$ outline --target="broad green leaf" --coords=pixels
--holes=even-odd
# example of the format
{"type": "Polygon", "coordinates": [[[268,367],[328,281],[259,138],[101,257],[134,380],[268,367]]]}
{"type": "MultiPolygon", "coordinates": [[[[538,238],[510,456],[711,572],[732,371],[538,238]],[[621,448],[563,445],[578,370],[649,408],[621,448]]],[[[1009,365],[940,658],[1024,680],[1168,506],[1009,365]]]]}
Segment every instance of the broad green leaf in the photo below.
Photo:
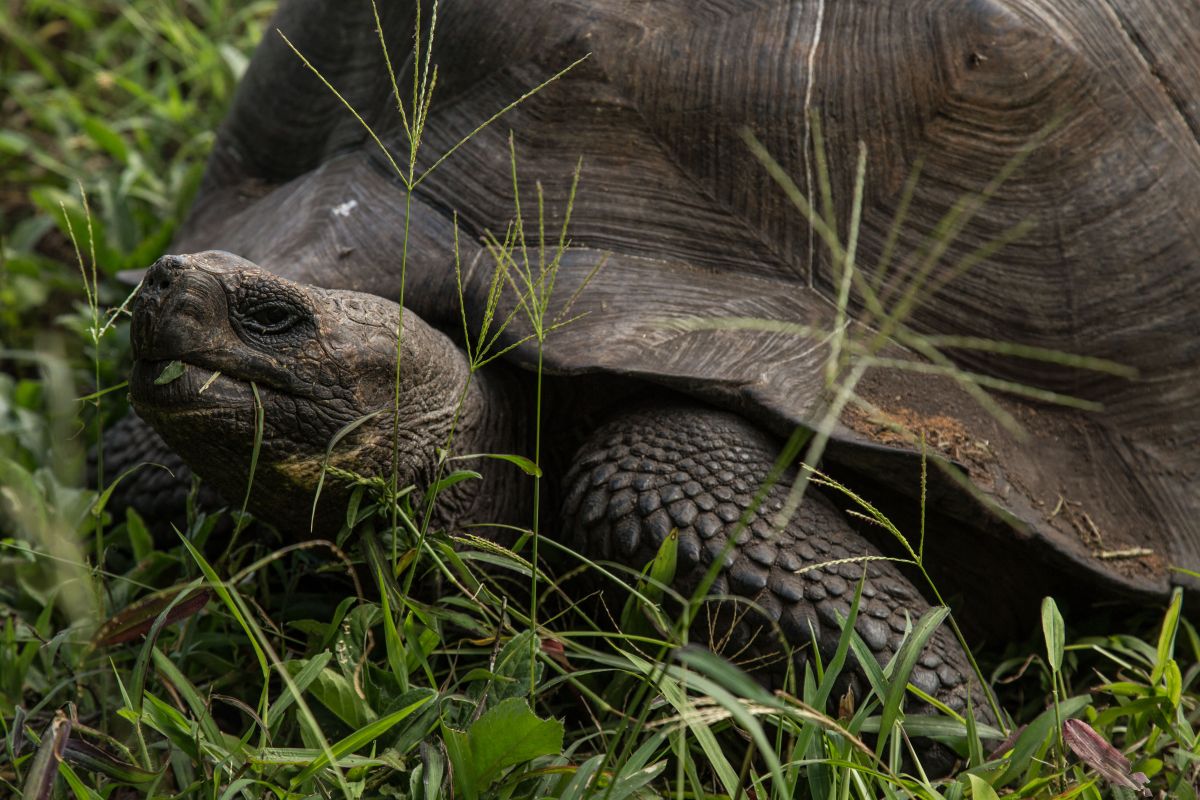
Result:
{"type": "Polygon", "coordinates": [[[621,614],[620,629],[627,634],[638,636],[651,636],[655,634],[642,611],[654,615],[657,620],[663,620],[660,606],[665,587],[671,585],[675,576],[677,563],[678,531],[673,528],[660,544],[655,556],[644,568],[634,591],[627,598],[621,614]]]}
{"type": "Polygon", "coordinates": [[[309,693],[346,724],[352,728],[362,728],[378,716],[366,701],[358,696],[350,682],[338,671],[326,666],[318,675],[309,688],[309,693]]]}
{"type": "Polygon", "coordinates": [[[1065,648],[1065,628],[1063,619],[1053,598],[1048,596],[1043,599],[1041,611],[1042,625],[1046,648],[1048,662],[1051,669],[1054,673],[1060,672],[1065,648]]]}
{"type": "Polygon", "coordinates": [[[337,664],[346,680],[353,684],[357,681],[361,682],[361,666],[367,662],[363,648],[371,639],[370,630],[376,626],[381,611],[380,607],[369,603],[359,603],[351,608],[335,631],[333,649],[338,655],[337,664]]]}
{"type": "Polygon", "coordinates": [[[155,551],[152,537],[143,519],[133,506],[126,506],[126,529],[134,555],[136,561],[141,562],[150,557],[155,551]]]}
{"type": "Polygon", "coordinates": [[[135,269],[152,262],[160,254],[167,250],[169,246],[176,227],[176,220],[165,219],[136,245],[123,260],[114,264],[106,272],[113,273],[118,269],[130,268],[135,269]]]}
{"type": "Polygon", "coordinates": [[[605,759],[605,754],[599,754],[578,765],[566,786],[558,796],[560,800],[583,800],[587,796],[587,791],[594,777],[605,759]]]}
{"type": "Polygon", "coordinates": [[[353,488],[348,504],[347,502],[345,525],[348,530],[352,530],[357,524],[359,520],[359,510],[366,491],[366,486],[362,485],[358,485],[353,488]]]}
{"type": "Polygon", "coordinates": [[[30,140],[22,134],[14,131],[0,131],[0,153],[7,155],[18,155],[27,151],[32,145],[30,140]]]}
{"type": "Polygon", "coordinates": [[[129,159],[129,151],[121,136],[99,118],[94,116],[87,116],[82,121],[82,128],[92,139],[98,145],[120,162],[125,164],[129,159]]]}
{"type": "Polygon", "coordinates": [[[456,470],[443,477],[434,484],[431,488],[430,493],[435,496],[457,484],[466,480],[475,479],[482,479],[483,477],[480,473],[472,470],[456,470]]]}
{"type": "Polygon", "coordinates": [[[1121,681],[1106,684],[1102,684],[1096,687],[1094,691],[1101,691],[1118,696],[1125,697],[1143,697],[1152,691],[1151,688],[1141,683],[1129,681],[1121,681]]]}
{"type": "MultiPolygon", "coordinates": [[[[850,645],[855,657],[858,666],[862,671],[876,698],[882,703],[887,694],[888,688],[891,684],[884,670],[880,665],[875,655],[855,629],[849,627],[850,637],[850,645]]],[[[867,707],[865,702],[860,704],[860,711],[867,707]]],[[[839,624],[845,624],[838,614],[839,624]]]]}
{"type": "Polygon", "coordinates": [[[316,623],[319,627],[321,638],[317,649],[324,650],[332,647],[335,640],[341,630],[343,621],[350,610],[359,600],[354,596],[347,596],[340,601],[330,619],[330,623],[316,623]]]}
{"type": "Polygon", "coordinates": [[[656,600],[662,597],[664,586],[669,586],[673,583],[676,573],[677,566],[678,532],[675,528],[670,533],[660,545],[653,560],[649,566],[649,580],[645,585],[645,590],[654,594],[646,596],[656,600]]]}
{"type": "MultiPolygon", "coordinates": [[[[491,683],[486,684],[488,708],[493,707],[510,698],[522,696],[528,692],[529,686],[539,684],[544,667],[540,660],[530,658],[533,647],[533,632],[526,630],[516,635],[505,644],[497,656],[491,672],[491,683]]],[[[485,685],[481,682],[471,690],[472,699],[479,699],[482,695],[485,685]]]]}
{"type": "Polygon", "coordinates": [[[542,477],[542,470],[531,460],[521,456],[510,454],[475,453],[453,457],[448,460],[455,461],[469,460],[482,458],[506,461],[515,465],[531,476],[538,477],[542,477]]]}
{"type": "MultiPolygon", "coordinates": [[[[967,768],[975,768],[984,763],[984,756],[979,728],[980,724],[975,716],[972,696],[968,691],[967,698],[967,710],[965,715],[966,731],[966,740],[968,752],[967,768]]],[[[911,717],[908,722],[912,721],[911,717]]]]}
{"type": "Polygon", "coordinates": [[[1156,684],[1161,680],[1168,662],[1172,660],[1176,634],[1178,629],[1183,597],[1181,588],[1177,587],[1173,590],[1171,602],[1164,618],[1157,645],[1155,666],[1151,678],[1151,683],[1156,684]]]}
{"type": "Polygon", "coordinates": [[[235,80],[240,80],[248,65],[249,61],[246,55],[229,43],[221,43],[217,47],[221,57],[225,62],[228,69],[235,80]]]}
{"type": "Polygon", "coordinates": [[[609,800],[625,800],[633,795],[660,775],[667,767],[667,760],[662,760],[652,765],[634,770],[628,770],[624,764],[606,791],[609,800]]]}
{"type": "Polygon", "coordinates": [[[406,663],[406,651],[394,618],[389,599],[389,592],[383,574],[383,565],[376,563],[375,568],[376,580],[380,589],[381,609],[384,626],[385,651],[392,678],[400,692],[408,691],[408,671],[406,663]]]}
{"type": "Polygon", "coordinates": [[[25,527],[31,529],[45,529],[49,523],[49,510],[42,490],[38,483],[26,468],[17,462],[0,456],[0,485],[4,490],[4,498],[9,512],[15,515],[19,514],[25,527]]]}
{"type": "Polygon", "coordinates": [[[425,665],[428,672],[428,657],[437,647],[441,640],[437,632],[428,627],[417,618],[413,613],[409,613],[405,618],[403,625],[403,640],[408,643],[406,648],[405,667],[410,675],[420,666],[425,665]]]}
{"type": "Polygon", "coordinates": [[[469,800],[475,800],[507,769],[527,762],[540,756],[556,754],[562,751],[564,731],[563,724],[554,719],[544,720],[537,717],[523,698],[513,697],[503,701],[485,713],[464,732],[443,726],[444,739],[454,770],[454,779],[460,793],[469,800]]]}
{"type": "Polygon", "coordinates": [[[185,365],[179,360],[169,362],[160,374],[154,381],[154,385],[166,385],[182,377],[185,371],[185,365]]]}
{"type": "Polygon", "coordinates": [[[197,745],[194,727],[178,710],[148,692],[144,692],[141,718],[145,724],[162,734],[193,761],[197,761],[201,757],[197,745]]]}
{"type": "MultiPolygon", "coordinates": [[[[428,696],[397,711],[387,715],[363,727],[331,746],[329,750],[335,760],[362,747],[380,737],[401,721],[433,699],[436,695],[431,692],[428,696]]],[[[298,786],[321,769],[331,763],[331,757],[326,753],[322,752],[292,780],[292,786],[298,786]]]]}
{"type": "Polygon", "coordinates": [[[826,754],[823,744],[827,739],[819,733],[815,726],[807,726],[794,752],[812,763],[804,772],[810,797],[825,798],[833,796],[834,767],[825,762],[826,754]]]}
{"type": "Polygon", "coordinates": [[[1177,662],[1173,659],[1169,659],[1163,673],[1163,675],[1167,696],[1173,706],[1178,706],[1181,701],[1182,696],[1183,682],[1182,674],[1177,662]]]}
{"type": "MultiPolygon", "coordinates": [[[[254,797],[255,795],[247,791],[251,786],[258,785],[269,791],[274,791],[276,788],[275,783],[251,778],[239,778],[226,786],[224,791],[220,796],[219,800],[235,800],[235,798],[254,797]]],[[[264,792],[257,796],[266,797],[268,793],[264,792]]]]}
{"type": "Polygon", "coordinates": [[[968,775],[971,788],[973,800],[999,800],[999,797],[993,788],[977,775],[968,775]]]}
{"type": "Polygon", "coordinates": [[[412,771],[410,782],[410,797],[416,798],[420,797],[426,800],[437,800],[444,796],[443,786],[446,764],[445,759],[433,746],[421,748],[422,756],[422,769],[412,771]],[[419,778],[420,784],[416,784],[419,778]]]}
{"type": "Polygon", "coordinates": [[[1095,728],[1104,729],[1121,720],[1126,720],[1140,714],[1155,714],[1170,715],[1173,710],[1168,697],[1163,694],[1153,696],[1144,697],[1107,708],[1097,713],[1093,723],[1095,728]]]}
{"type": "Polygon", "coordinates": [[[468,733],[456,730],[443,725],[443,740],[448,759],[453,771],[453,777],[458,793],[466,800],[476,800],[481,793],[471,751],[468,733]]]}

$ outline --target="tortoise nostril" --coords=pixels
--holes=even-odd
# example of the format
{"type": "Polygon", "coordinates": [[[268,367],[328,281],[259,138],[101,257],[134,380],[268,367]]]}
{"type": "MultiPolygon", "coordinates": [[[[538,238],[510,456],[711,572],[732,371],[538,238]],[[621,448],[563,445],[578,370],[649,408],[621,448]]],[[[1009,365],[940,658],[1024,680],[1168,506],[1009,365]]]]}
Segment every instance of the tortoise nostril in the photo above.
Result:
{"type": "Polygon", "coordinates": [[[161,292],[167,290],[171,285],[175,278],[184,267],[183,259],[174,255],[164,255],[151,265],[144,278],[144,287],[152,292],[161,292]]]}

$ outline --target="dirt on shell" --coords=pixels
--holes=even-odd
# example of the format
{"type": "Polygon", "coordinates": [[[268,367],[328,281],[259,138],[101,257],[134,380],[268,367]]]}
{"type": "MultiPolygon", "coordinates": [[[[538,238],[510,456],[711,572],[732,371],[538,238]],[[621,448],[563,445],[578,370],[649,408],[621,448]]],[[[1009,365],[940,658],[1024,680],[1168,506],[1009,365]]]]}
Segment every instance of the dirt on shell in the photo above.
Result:
{"type": "Polygon", "coordinates": [[[1080,411],[991,395],[998,406],[1018,423],[1021,432],[1012,431],[950,379],[892,369],[870,371],[857,388],[863,405],[849,404],[840,419],[845,426],[875,443],[920,450],[922,441],[930,452],[937,452],[960,465],[979,489],[1045,534],[1053,546],[1071,551],[1094,569],[1114,572],[1134,579],[1157,580],[1166,572],[1166,560],[1154,541],[1144,538],[1148,529],[1144,499],[1140,497],[1136,476],[1122,462],[1105,431],[1080,411]]]}

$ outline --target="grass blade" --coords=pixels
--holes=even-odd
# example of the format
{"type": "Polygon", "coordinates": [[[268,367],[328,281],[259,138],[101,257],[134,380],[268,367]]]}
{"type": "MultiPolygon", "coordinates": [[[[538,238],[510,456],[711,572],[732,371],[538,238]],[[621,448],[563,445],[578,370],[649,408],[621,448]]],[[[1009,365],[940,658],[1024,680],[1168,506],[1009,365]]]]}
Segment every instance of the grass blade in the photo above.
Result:
{"type": "Polygon", "coordinates": [[[1177,587],[1173,590],[1171,601],[1165,616],[1156,647],[1156,662],[1151,678],[1151,683],[1156,684],[1161,680],[1168,664],[1173,659],[1176,634],[1178,630],[1182,608],[1183,594],[1181,588],[1177,587]]]}
{"type": "Polygon", "coordinates": [[[27,800],[48,800],[51,796],[58,771],[71,730],[71,723],[64,712],[59,710],[43,734],[42,739],[25,782],[22,795],[27,800]]]}
{"type": "Polygon", "coordinates": [[[359,730],[330,746],[329,750],[320,754],[292,780],[292,786],[298,786],[332,761],[352,752],[373,741],[434,698],[436,694],[430,692],[430,695],[397,711],[387,715],[365,726],[359,730]]]}
{"type": "Polygon", "coordinates": [[[949,614],[949,609],[945,607],[936,607],[927,612],[916,624],[895,656],[887,673],[889,682],[884,700],[879,737],[876,753],[882,758],[884,751],[884,747],[891,732],[893,725],[900,715],[902,702],[907,689],[908,680],[926,644],[937,628],[949,614]]]}
{"type": "Polygon", "coordinates": [[[1048,661],[1051,670],[1056,673],[1061,670],[1065,647],[1065,628],[1063,618],[1052,597],[1045,597],[1042,604],[1041,617],[1048,661]]]}

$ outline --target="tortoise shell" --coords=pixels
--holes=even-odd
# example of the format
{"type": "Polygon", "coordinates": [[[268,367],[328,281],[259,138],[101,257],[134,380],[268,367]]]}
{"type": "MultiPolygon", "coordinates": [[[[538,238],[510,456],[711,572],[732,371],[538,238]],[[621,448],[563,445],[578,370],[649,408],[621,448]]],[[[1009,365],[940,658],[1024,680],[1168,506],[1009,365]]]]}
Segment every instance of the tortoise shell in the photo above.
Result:
{"type": "MultiPolygon", "coordinates": [[[[492,115],[586,54],[588,58],[476,134],[424,179],[413,194],[404,304],[433,323],[458,324],[453,248],[457,223],[467,315],[482,313],[492,273],[483,233],[503,234],[513,214],[512,135],[528,223],[536,178],[557,221],[567,205],[576,163],[584,165],[555,293],[560,305],[582,288],[600,257],[607,260],[571,308],[583,315],[547,338],[544,364],[559,373],[620,373],[670,385],[784,431],[825,419],[834,398],[824,380],[838,314],[839,273],[819,236],[745,142],[748,129],[805,196],[817,197],[824,172],[841,241],[847,240],[860,142],[867,154],[855,259],[866,282],[895,304],[936,247],[943,247],[914,308],[857,386],[858,399],[836,414],[826,462],[912,497],[920,491],[914,433],[934,453],[965,468],[970,486],[937,473],[928,486],[931,509],[957,523],[935,543],[961,562],[1008,555],[1015,570],[1034,561],[1102,588],[1158,595],[1174,580],[1166,567],[1200,565],[1200,5],[1128,0],[901,0],[889,3],[812,0],[476,0],[441,7],[432,51],[438,79],[416,166],[419,175],[492,115]],[[1007,353],[956,337],[969,337],[1119,362],[1137,370],[1136,379],[1007,353]],[[696,318],[758,318],[791,324],[773,330],[678,324],[696,318]],[[980,376],[996,407],[985,408],[947,364],[980,376]],[[1082,408],[1046,403],[1039,391],[1071,395],[1082,408]],[[1018,422],[1021,432],[998,421],[996,408],[1018,422]],[[873,271],[890,252],[892,269],[873,271]]],[[[180,251],[225,248],[295,280],[398,297],[405,230],[405,188],[362,126],[274,32],[256,52],[215,146],[199,196],[174,246],[180,251]]],[[[274,24],[376,130],[403,165],[409,152],[369,3],[285,2],[274,24]]],[[[380,26],[405,93],[411,85],[411,5],[382,3],[380,26]]],[[[850,295],[850,336],[862,340],[884,328],[857,285],[850,295]]],[[[536,357],[528,342],[509,355],[521,363],[536,357]]]]}

